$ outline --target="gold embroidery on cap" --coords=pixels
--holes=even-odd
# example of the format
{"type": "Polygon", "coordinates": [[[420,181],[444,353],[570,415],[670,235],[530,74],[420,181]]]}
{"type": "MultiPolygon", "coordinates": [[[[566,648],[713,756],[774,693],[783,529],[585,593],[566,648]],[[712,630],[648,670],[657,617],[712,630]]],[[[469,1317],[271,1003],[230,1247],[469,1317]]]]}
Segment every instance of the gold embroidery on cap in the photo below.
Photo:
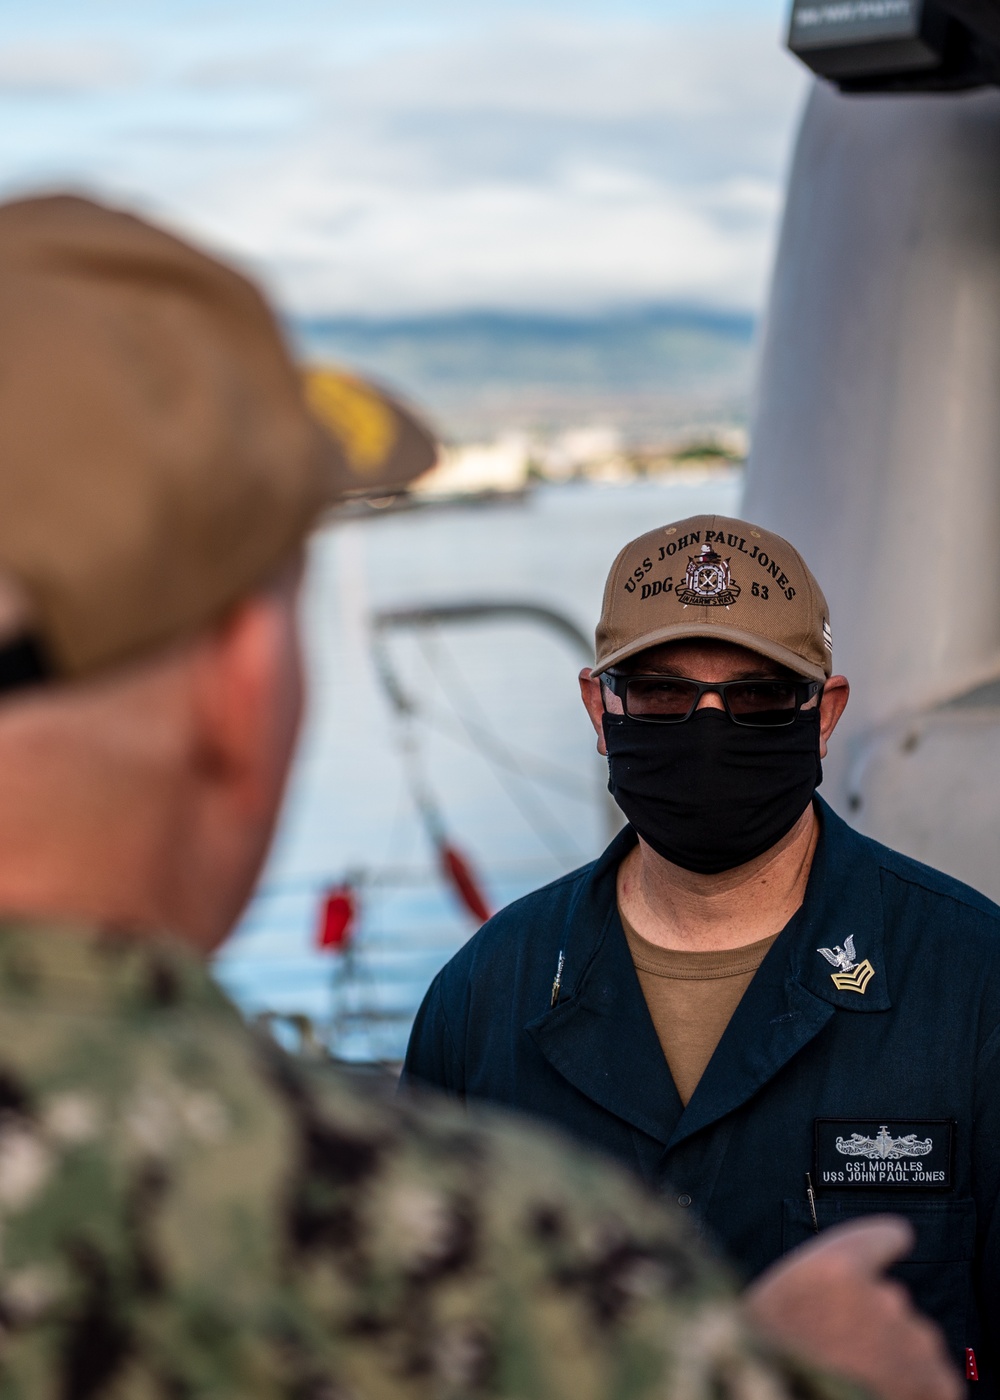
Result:
{"type": "Polygon", "coordinates": [[[395,445],[398,433],[395,417],[389,408],[363,384],[349,376],[329,369],[314,369],[306,372],[305,379],[306,398],[310,408],[328,430],[335,435],[356,474],[363,476],[374,474],[381,468],[395,445]]]}
{"type": "Polygon", "coordinates": [[[708,544],[701,546],[700,554],[696,557],[690,556],[683,585],[679,585],[676,590],[676,597],[683,605],[722,606],[729,607],[739,597],[741,590],[730,572],[730,558],[724,559],[708,544]]]}

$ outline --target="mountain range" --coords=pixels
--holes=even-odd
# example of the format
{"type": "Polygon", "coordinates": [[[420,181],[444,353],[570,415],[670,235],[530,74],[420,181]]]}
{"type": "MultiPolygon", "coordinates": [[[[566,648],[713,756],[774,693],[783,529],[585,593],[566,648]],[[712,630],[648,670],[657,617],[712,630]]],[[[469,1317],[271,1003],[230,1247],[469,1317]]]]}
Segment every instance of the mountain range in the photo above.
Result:
{"type": "Polygon", "coordinates": [[[678,306],[646,306],[578,316],[490,311],[468,311],[390,319],[336,318],[297,319],[288,327],[303,359],[351,365],[387,384],[425,411],[445,437],[458,441],[489,438],[513,429],[549,434],[580,426],[599,425],[615,428],[626,442],[652,442],[711,427],[742,426],[747,420],[755,359],[756,320],[745,312],[678,306]]]}

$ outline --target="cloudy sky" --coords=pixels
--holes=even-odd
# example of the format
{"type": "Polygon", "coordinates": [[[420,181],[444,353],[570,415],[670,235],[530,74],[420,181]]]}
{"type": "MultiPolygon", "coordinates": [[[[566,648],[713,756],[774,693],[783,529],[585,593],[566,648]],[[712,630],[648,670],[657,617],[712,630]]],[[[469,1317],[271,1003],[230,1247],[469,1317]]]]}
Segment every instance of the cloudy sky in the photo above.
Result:
{"type": "Polygon", "coordinates": [[[766,281],[790,144],[806,85],[802,72],[781,47],[785,0],[363,0],[15,0],[0,0],[0,194],[71,185],[135,205],[243,260],[293,312],[393,314],[475,307],[590,311],[612,305],[672,301],[756,309],[766,281]]]}

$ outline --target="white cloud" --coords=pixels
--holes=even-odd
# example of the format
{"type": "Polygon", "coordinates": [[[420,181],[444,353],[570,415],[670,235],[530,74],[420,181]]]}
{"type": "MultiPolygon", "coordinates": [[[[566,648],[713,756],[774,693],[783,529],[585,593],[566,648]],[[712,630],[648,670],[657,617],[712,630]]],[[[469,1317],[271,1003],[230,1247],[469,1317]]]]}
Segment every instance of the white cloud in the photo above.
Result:
{"type": "MultiPolygon", "coordinates": [[[[65,131],[66,155],[60,156],[58,126],[32,158],[51,184],[53,170],[146,206],[251,262],[286,304],[306,312],[393,312],[473,305],[568,308],[675,298],[752,307],[762,296],[776,224],[789,139],[805,79],[778,44],[778,20],[722,24],[560,16],[542,6],[536,17],[508,17],[454,31],[416,30],[384,45],[339,44],[337,30],[254,46],[244,34],[236,51],[187,43],[147,89],[108,100],[106,119],[85,136],[65,131]]],[[[33,170],[0,141],[0,181],[23,188],[33,170]]]]}
{"type": "Polygon", "coordinates": [[[97,44],[40,43],[42,42],[0,45],[0,93],[47,95],[100,91],[135,79],[137,75],[134,58],[117,46],[97,44]]]}
{"type": "Polygon", "coordinates": [[[334,182],[310,160],[275,173],[267,183],[265,200],[250,194],[241,219],[241,190],[219,189],[216,212],[203,206],[199,215],[219,243],[239,227],[242,252],[277,277],[284,301],[298,311],[394,312],[466,306],[585,307],[624,301],[679,299],[745,304],[756,300],[768,255],[773,208],[753,228],[730,235],[711,211],[697,207],[700,201],[642,176],[598,166],[572,168],[540,183],[483,179],[454,186],[410,189],[403,213],[399,193],[377,183],[334,182]]]}
{"type": "Polygon", "coordinates": [[[417,55],[396,53],[345,70],[336,77],[357,103],[449,110],[492,107],[511,112],[545,113],[593,118],[673,113],[689,118],[747,107],[751,120],[763,111],[779,112],[798,85],[798,66],[782,52],[777,34],[770,25],[742,20],[730,24],[631,20],[588,22],[553,19],[543,16],[511,23],[488,34],[426,48],[417,55]]]}

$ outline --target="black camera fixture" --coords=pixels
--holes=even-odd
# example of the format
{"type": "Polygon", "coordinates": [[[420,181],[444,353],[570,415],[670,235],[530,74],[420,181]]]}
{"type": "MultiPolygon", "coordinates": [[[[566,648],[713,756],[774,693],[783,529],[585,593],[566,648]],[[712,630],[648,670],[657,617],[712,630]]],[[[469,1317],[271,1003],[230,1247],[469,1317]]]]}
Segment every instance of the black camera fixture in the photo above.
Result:
{"type": "Polygon", "coordinates": [[[1000,85],[1000,0],[793,0],[789,29],[788,48],[816,73],[836,83],[842,91],[858,93],[957,91],[987,85],[1000,85]]]}

